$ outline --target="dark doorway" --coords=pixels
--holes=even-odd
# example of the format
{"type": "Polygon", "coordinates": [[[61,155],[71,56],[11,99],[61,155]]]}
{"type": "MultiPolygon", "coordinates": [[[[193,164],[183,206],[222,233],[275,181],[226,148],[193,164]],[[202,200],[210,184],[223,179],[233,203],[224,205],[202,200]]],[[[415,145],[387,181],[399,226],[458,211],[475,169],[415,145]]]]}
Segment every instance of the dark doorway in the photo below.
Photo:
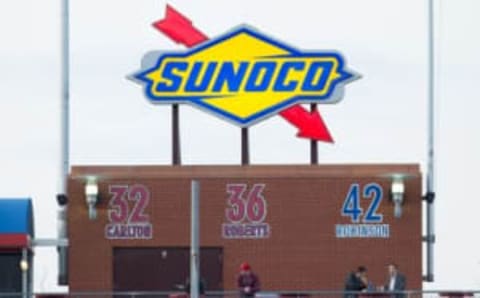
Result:
{"type": "Polygon", "coordinates": [[[19,252],[0,252],[0,296],[2,292],[4,293],[21,293],[22,289],[22,273],[20,269],[21,253],[19,252]]]}
{"type": "MultiPolygon", "coordinates": [[[[114,272],[113,277],[114,291],[179,291],[179,286],[185,284],[186,279],[190,273],[190,249],[187,247],[157,247],[153,248],[114,248],[114,253],[113,268],[114,272]]],[[[223,249],[216,247],[202,247],[200,251],[200,265],[201,277],[205,280],[206,291],[212,291],[223,290],[223,249]]]]}

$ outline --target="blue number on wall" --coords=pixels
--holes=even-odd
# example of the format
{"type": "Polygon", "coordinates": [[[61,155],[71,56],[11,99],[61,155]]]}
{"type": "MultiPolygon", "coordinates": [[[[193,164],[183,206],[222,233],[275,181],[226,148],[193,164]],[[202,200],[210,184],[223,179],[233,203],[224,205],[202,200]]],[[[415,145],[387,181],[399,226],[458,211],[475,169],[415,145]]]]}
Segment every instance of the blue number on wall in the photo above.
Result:
{"type": "Polygon", "coordinates": [[[377,214],[376,212],[379,206],[383,196],[381,186],[376,183],[369,183],[364,187],[363,192],[363,198],[368,199],[373,199],[369,207],[363,220],[363,222],[368,223],[373,223],[382,222],[383,218],[383,214],[377,214]]]}
{"type": "Polygon", "coordinates": [[[346,197],[342,208],[342,216],[350,216],[353,223],[354,222],[358,222],[361,214],[363,213],[363,211],[359,203],[359,185],[357,184],[352,184],[346,197]]]}

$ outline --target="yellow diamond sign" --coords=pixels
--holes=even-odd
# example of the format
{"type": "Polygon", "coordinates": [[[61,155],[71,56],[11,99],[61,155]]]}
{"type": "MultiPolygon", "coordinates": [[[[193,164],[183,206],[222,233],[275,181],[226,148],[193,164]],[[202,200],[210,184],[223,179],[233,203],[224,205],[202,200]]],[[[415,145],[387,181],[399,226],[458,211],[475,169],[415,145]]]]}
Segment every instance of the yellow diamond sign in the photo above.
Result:
{"type": "Polygon", "coordinates": [[[203,109],[240,126],[248,126],[298,103],[332,103],[341,99],[344,84],[354,79],[356,75],[345,69],[345,59],[336,51],[314,51],[308,52],[300,51],[250,28],[243,26],[219,37],[209,40],[186,52],[164,53],[154,53],[146,56],[141,71],[135,75],[136,79],[145,86],[145,93],[148,99],[156,103],[187,103],[203,109]]]}

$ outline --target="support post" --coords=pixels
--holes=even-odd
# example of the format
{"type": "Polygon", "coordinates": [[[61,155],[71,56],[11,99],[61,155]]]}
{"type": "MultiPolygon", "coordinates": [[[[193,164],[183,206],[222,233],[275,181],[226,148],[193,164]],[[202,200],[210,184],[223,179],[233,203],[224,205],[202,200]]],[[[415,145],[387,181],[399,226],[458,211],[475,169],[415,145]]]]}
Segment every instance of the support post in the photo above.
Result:
{"type": "Polygon", "coordinates": [[[192,180],[191,185],[191,245],[190,268],[190,298],[199,298],[200,264],[200,254],[199,250],[200,234],[199,236],[200,228],[199,208],[200,192],[200,183],[196,180],[192,180]]]}
{"type": "MultiPolygon", "coordinates": [[[[311,165],[317,165],[318,163],[318,143],[315,139],[311,139],[310,142],[310,161],[311,165]]],[[[310,109],[311,113],[316,112],[317,110],[317,105],[316,103],[312,103],[310,106],[310,109]]]]}
{"type": "Polygon", "coordinates": [[[29,294],[28,295],[29,289],[28,290],[29,278],[29,272],[28,255],[28,247],[27,249],[26,247],[22,249],[22,255],[21,264],[19,264],[21,268],[22,276],[22,297],[24,298],[28,298],[29,294]]]}
{"type": "Polygon", "coordinates": [[[249,157],[249,144],[248,127],[242,127],[241,130],[241,164],[244,165],[249,165],[250,162],[249,157]]]}
{"type": "Polygon", "coordinates": [[[425,197],[426,205],[426,230],[427,236],[425,237],[426,245],[426,257],[427,261],[426,268],[427,271],[424,280],[430,282],[434,282],[434,263],[433,265],[434,253],[435,234],[434,225],[434,200],[435,196],[434,185],[434,132],[434,85],[435,81],[434,72],[434,64],[435,60],[434,51],[434,0],[428,0],[428,132],[427,165],[427,184],[426,182],[427,193],[425,197]]]}
{"type": "MultiPolygon", "coordinates": [[[[60,143],[61,147],[60,162],[59,186],[57,194],[57,200],[67,198],[67,181],[69,170],[69,83],[69,0],[61,0],[61,17],[62,21],[61,30],[61,43],[62,47],[61,52],[61,113],[61,138],[60,143]]],[[[67,247],[58,247],[58,285],[68,285],[67,251],[67,247]]],[[[67,238],[67,227],[66,216],[68,209],[66,204],[59,206],[57,219],[58,233],[58,238],[62,239],[67,238]]]]}
{"type": "Polygon", "coordinates": [[[172,107],[172,164],[175,165],[181,165],[180,139],[179,117],[179,105],[177,104],[173,104],[172,107]]]}

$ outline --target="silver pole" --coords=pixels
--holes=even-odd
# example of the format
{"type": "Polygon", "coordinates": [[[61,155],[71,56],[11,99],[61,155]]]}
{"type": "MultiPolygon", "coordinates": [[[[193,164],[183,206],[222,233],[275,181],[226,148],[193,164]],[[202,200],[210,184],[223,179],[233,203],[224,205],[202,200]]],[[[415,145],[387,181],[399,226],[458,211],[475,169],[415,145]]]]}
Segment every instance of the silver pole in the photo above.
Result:
{"type": "Polygon", "coordinates": [[[22,264],[19,266],[21,266],[22,276],[22,294],[23,298],[28,298],[28,266],[29,268],[28,259],[28,250],[27,248],[23,248],[22,251],[22,261],[21,259],[22,264]]]}
{"type": "Polygon", "coordinates": [[[433,248],[435,240],[434,221],[434,205],[433,201],[434,197],[434,132],[434,85],[435,81],[434,72],[434,24],[434,4],[433,0],[428,0],[428,82],[428,141],[427,174],[427,183],[426,185],[427,191],[427,250],[426,254],[427,260],[427,272],[426,281],[434,281],[433,266],[434,252],[433,248]]]}
{"type": "Polygon", "coordinates": [[[61,90],[62,99],[61,102],[61,155],[60,178],[59,193],[66,194],[66,182],[69,170],[69,0],[62,0],[62,50],[61,55],[62,59],[61,74],[62,79],[61,90]]]}
{"type": "MultiPolygon", "coordinates": [[[[69,0],[61,0],[61,16],[62,20],[61,33],[62,42],[61,59],[61,117],[61,150],[59,184],[57,197],[62,196],[66,197],[67,191],[67,181],[69,170],[69,0]]],[[[67,285],[67,251],[65,247],[59,247],[58,252],[59,284],[63,285],[67,285]]],[[[63,239],[67,239],[67,226],[66,221],[67,205],[65,204],[60,206],[57,213],[58,227],[58,238],[63,239]]]]}
{"type": "Polygon", "coordinates": [[[200,235],[199,234],[200,226],[199,213],[200,187],[200,183],[196,180],[192,180],[191,185],[191,256],[190,261],[191,265],[190,274],[190,298],[199,298],[199,269],[200,265],[199,242],[200,235]]]}

